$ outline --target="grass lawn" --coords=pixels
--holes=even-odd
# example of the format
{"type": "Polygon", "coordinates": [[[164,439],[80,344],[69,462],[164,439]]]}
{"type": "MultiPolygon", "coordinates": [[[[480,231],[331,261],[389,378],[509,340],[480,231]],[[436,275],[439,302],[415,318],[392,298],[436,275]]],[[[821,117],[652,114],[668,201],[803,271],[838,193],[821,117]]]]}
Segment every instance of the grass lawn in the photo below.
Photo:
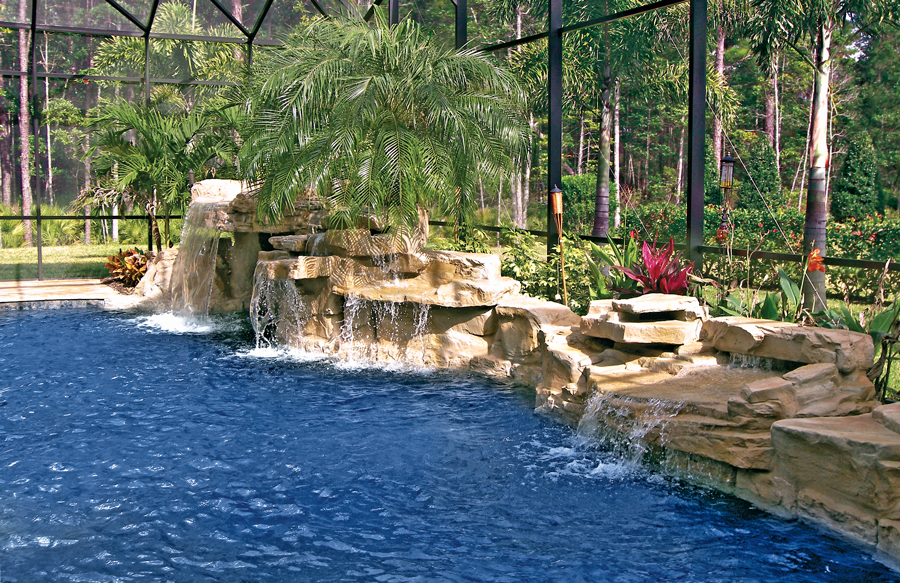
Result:
{"type": "MultiPolygon", "coordinates": [[[[120,249],[131,248],[120,243],[113,244],[87,245],[76,245],[60,247],[43,247],[43,275],[44,279],[101,278],[105,277],[110,273],[104,266],[107,256],[118,253],[120,249]]],[[[0,249],[0,281],[13,281],[37,279],[37,248],[18,248],[0,249]]]]}

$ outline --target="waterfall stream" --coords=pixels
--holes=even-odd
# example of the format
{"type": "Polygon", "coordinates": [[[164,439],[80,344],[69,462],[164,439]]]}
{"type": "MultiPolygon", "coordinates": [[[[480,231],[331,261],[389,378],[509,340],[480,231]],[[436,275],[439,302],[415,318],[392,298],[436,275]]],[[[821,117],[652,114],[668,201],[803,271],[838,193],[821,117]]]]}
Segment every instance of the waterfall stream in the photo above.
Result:
{"type": "Polygon", "coordinates": [[[218,203],[192,203],[189,208],[184,220],[179,250],[173,269],[171,283],[171,312],[184,318],[207,319],[214,276],[220,231],[206,225],[206,217],[218,203]]]}

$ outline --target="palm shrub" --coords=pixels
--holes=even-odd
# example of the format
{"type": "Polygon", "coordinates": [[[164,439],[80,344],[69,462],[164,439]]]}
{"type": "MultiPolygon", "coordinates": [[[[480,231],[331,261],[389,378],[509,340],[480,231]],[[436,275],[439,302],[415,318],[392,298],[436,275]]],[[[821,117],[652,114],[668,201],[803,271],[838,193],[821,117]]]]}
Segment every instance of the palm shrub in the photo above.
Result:
{"type": "Polygon", "coordinates": [[[479,175],[505,175],[525,156],[528,133],[520,107],[525,97],[515,77],[496,60],[473,49],[449,50],[410,19],[389,27],[379,13],[373,26],[358,18],[313,19],[284,39],[284,44],[260,57],[244,92],[247,116],[239,167],[258,191],[260,214],[275,218],[311,188],[329,204],[334,227],[354,224],[360,211],[374,211],[393,227],[409,228],[417,222],[417,206],[430,206],[453,215],[458,223],[464,223],[474,210],[479,175]]]}
{"type": "Polygon", "coordinates": [[[193,170],[197,181],[233,157],[234,143],[227,131],[220,131],[229,124],[212,110],[163,110],[118,100],[102,107],[94,126],[98,144],[86,155],[98,154],[95,164],[99,185],[85,191],[74,204],[74,208],[110,203],[109,192],[124,207],[137,203],[152,216],[157,251],[161,249],[162,238],[157,227],[157,216],[165,219],[165,237],[170,244],[169,216],[178,212],[189,203],[189,172],[193,170]]]}

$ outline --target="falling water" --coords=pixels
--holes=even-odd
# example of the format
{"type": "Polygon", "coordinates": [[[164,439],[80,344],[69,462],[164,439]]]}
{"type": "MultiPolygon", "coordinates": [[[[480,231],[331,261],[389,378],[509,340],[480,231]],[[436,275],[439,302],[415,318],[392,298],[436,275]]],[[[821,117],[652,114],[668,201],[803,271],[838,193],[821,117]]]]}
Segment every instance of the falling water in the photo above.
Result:
{"type": "Polygon", "coordinates": [[[578,434],[588,439],[598,439],[612,446],[618,457],[638,462],[648,450],[648,443],[658,440],[660,444],[665,443],[667,426],[670,420],[678,415],[681,408],[679,404],[659,399],[639,399],[597,391],[588,399],[583,416],[578,425],[578,434]]]}
{"type": "Polygon", "coordinates": [[[732,353],[729,365],[730,368],[751,369],[769,371],[773,370],[775,363],[773,359],[769,358],[737,353],[732,353]]]}
{"type": "Polygon", "coordinates": [[[215,266],[220,232],[206,225],[206,216],[218,203],[192,203],[189,208],[184,221],[179,249],[172,272],[171,289],[172,300],[171,311],[177,315],[187,318],[204,319],[208,317],[209,304],[215,272],[215,266]]]}
{"type": "Polygon", "coordinates": [[[275,343],[279,326],[288,337],[299,337],[308,319],[308,310],[293,280],[272,280],[268,278],[265,264],[259,263],[254,274],[254,284],[250,307],[251,322],[256,335],[256,347],[271,346],[275,343]]]}

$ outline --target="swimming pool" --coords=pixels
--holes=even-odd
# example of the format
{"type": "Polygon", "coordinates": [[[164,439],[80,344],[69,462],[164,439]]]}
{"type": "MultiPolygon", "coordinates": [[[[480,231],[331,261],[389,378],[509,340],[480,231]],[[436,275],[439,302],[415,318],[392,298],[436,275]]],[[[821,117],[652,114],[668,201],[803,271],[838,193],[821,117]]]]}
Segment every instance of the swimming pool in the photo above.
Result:
{"type": "Polygon", "coordinates": [[[254,350],[251,330],[238,320],[218,323],[218,331],[188,333],[167,331],[158,320],[98,312],[46,311],[0,314],[0,516],[0,581],[382,581],[386,582],[675,581],[897,581],[898,577],[860,550],[805,525],[772,517],[735,498],[693,487],[613,458],[605,449],[580,442],[570,429],[533,413],[531,396],[475,378],[305,361],[286,354],[254,350]]]}

